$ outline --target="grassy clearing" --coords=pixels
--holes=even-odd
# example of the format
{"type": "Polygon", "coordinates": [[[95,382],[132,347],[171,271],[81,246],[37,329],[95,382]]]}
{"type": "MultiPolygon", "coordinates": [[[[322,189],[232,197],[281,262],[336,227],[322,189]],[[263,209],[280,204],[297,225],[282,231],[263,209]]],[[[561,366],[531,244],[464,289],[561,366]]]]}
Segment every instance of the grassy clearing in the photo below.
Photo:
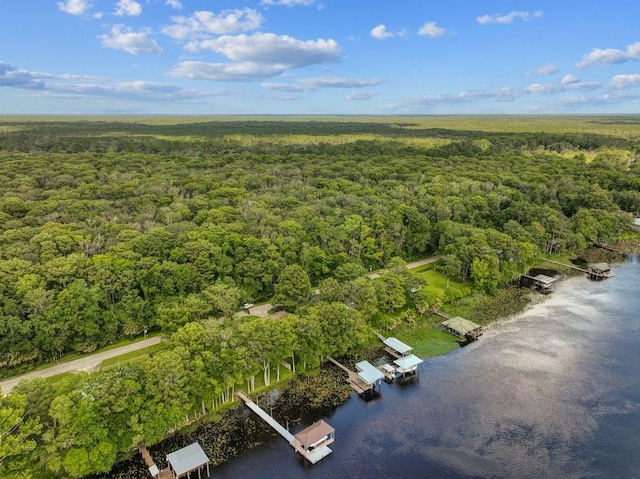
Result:
{"type": "Polygon", "coordinates": [[[52,385],[55,386],[57,385],[65,379],[73,375],[74,374],[70,372],[66,372],[64,373],[63,373],[45,378],[46,381],[52,385]]]}
{"type": "MultiPolygon", "coordinates": [[[[445,354],[459,347],[460,339],[439,329],[438,325],[443,319],[436,315],[426,314],[422,315],[413,307],[398,309],[391,314],[378,313],[372,320],[373,325],[381,329],[383,335],[396,337],[414,348],[414,353],[421,357],[431,357],[445,354]]],[[[453,301],[458,305],[465,301],[468,305],[464,311],[468,311],[478,298],[472,295],[471,285],[449,279],[446,275],[434,270],[432,263],[411,270],[427,281],[426,291],[430,298],[439,298],[444,304],[443,309],[448,312],[453,301]]],[[[455,315],[463,315],[456,311],[455,315]]]]}
{"type": "Polygon", "coordinates": [[[459,282],[452,280],[445,275],[432,269],[432,265],[426,265],[419,268],[431,267],[422,271],[418,271],[419,275],[427,281],[426,290],[430,297],[438,297],[445,300],[459,298],[471,295],[471,288],[469,284],[459,282]]]}
{"type": "Polygon", "coordinates": [[[416,326],[411,326],[404,324],[393,330],[393,336],[410,345],[414,348],[414,354],[421,358],[439,356],[447,353],[459,347],[460,339],[439,329],[437,324],[443,319],[435,315],[430,315],[418,320],[416,326]]]}

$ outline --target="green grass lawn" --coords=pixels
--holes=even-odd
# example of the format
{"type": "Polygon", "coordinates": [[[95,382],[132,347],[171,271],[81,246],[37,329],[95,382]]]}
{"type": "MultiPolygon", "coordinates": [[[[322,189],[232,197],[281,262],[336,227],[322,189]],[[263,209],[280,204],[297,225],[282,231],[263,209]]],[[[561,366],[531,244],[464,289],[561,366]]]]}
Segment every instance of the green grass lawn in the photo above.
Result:
{"type": "Polygon", "coordinates": [[[46,381],[54,386],[58,384],[66,378],[67,378],[73,375],[74,374],[70,372],[66,372],[64,373],[63,373],[45,378],[46,381]]]}
{"type": "MultiPolygon", "coordinates": [[[[414,348],[414,354],[420,357],[430,357],[445,354],[459,347],[460,339],[439,329],[438,324],[444,319],[436,315],[428,314],[421,315],[413,308],[403,308],[390,313],[379,313],[371,320],[374,327],[380,328],[381,335],[396,337],[414,348]],[[383,330],[384,326],[395,325],[391,331],[383,330]],[[406,316],[412,317],[414,320],[406,321],[406,316]]],[[[474,303],[470,285],[465,283],[452,280],[445,275],[433,269],[433,263],[412,269],[412,272],[417,273],[427,282],[426,289],[429,298],[439,298],[443,301],[442,309],[448,313],[452,302],[459,303],[468,299],[469,307],[474,303]]]]}
{"type": "Polygon", "coordinates": [[[397,338],[414,348],[413,353],[417,356],[422,358],[443,355],[455,349],[459,348],[460,339],[448,333],[438,329],[438,323],[442,318],[431,315],[425,315],[425,317],[421,318],[416,321],[417,325],[413,327],[404,324],[394,329],[393,331],[386,334],[397,338]]]}
{"type": "Polygon", "coordinates": [[[434,270],[434,264],[430,263],[419,267],[412,270],[412,272],[417,273],[427,282],[426,290],[428,293],[429,297],[439,297],[446,301],[452,299],[468,296],[471,294],[471,287],[470,283],[464,283],[453,280],[444,274],[434,270]]]}

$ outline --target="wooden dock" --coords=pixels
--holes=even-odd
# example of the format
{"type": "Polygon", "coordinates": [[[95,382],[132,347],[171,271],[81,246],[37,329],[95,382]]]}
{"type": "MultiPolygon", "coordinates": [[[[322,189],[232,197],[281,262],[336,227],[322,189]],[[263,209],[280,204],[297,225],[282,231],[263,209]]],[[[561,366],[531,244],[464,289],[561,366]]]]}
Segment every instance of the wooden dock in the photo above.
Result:
{"type": "Polygon", "coordinates": [[[169,468],[159,470],[149,452],[144,441],[140,441],[137,445],[137,449],[142,456],[149,471],[151,476],[156,479],[173,479],[173,474],[169,468]]]}
{"type": "Polygon", "coordinates": [[[328,357],[328,360],[337,366],[348,374],[348,378],[347,381],[350,385],[358,394],[363,394],[370,389],[364,389],[359,383],[358,374],[340,363],[331,357],[328,357]]]}
{"type": "Polygon", "coordinates": [[[620,254],[623,254],[623,252],[619,250],[613,248],[608,245],[609,244],[603,243],[595,242],[593,246],[597,248],[604,249],[604,250],[620,254]]]}
{"type": "Polygon", "coordinates": [[[333,442],[333,432],[331,432],[331,437],[329,441],[324,441],[316,447],[308,449],[292,434],[285,428],[276,421],[273,417],[268,414],[243,393],[237,390],[236,395],[242,399],[248,407],[284,438],[293,449],[312,464],[315,464],[332,453],[332,451],[327,445],[333,442]]]}
{"type": "Polygon", "coordinates": [[[579,271],[583,272],[589,275],[589,277],[599,279],[609,278],[614,275],[609,272],[607,273],[590,270],[578,267],[574,265],[563,263],[548,259],[545,259],[546,262],[548,262],[570,268],[579,271]]]}
{"type": "Polygon", "coordinates": [[[285,428],[276,421],[273,417],[268,414],[263,410],[241,391],[237,391],[236,395],[242,399],[248,407],[260,417],[268,424],[286,440],[290,442],[294,440],[294,436],[285,428]]]}

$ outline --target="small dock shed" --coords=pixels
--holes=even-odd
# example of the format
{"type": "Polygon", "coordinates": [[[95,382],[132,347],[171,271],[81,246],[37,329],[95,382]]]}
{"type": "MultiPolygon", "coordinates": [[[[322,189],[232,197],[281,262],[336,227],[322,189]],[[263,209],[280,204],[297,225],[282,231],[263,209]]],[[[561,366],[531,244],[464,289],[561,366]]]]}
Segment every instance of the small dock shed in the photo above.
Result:
{"type": "Polygon", "coordinates": [[[206,465],[207,471],[207,476],[209,476],[209,467],[210,461],[204,452],[200,444],[196,442],[192,444],[167,455],[167,461],[172,475],[175,479],[179,479],[185,476],[189,478],[192,472],[197,471],[199,479],[201,479],[201,471],[206,465]]]}
{"type": "Polygon", "coordinates": [[[482,327],[479,325],[461,317],[455,317],[440,323],[440,328],[462,339],[474,340],[483,334],[482,327]]]}
{"type": "Polygon", "coordinates": [[[532,278],[534,286],[538,289],[541,293],[546,294],[553,292],[554,288],[554,284],[557,279],[543,274],[538,274],[532,278]]]}
{"type": "Polygon", "coordinates": [[[413,348],[404,343],[396,338],[391,337],[389,338],[383,339],[383,344],[386,346],[385,349],[388,353],[397,358],[401,358],[412,354],[411,352],[413,348]]]}
{"type": "Polygon", "coordinates": [[[394,360],[394,364],[396,365],[396,369],[397,373],[403,376],[403,377],[414,374],[417,372],[418,365],[422,363],[423,360],[412,354],[407,356],[394,360]]]}
{"type": "Polygon", "coordinates": [[[356,369],[358,378],[362,384],[368,387],[375,387],[376,382],[378,382],[384,378],[384,374],[377,368],[367,361],[362,361],[355,364],[356,369]]]}
{"type": "Polygon", "coordinates": [[[601,262],[597,263],[592,263],[588,264],[587,269],[590,278],[594,278],[598,279],[609,278],[613,276],[611,269],[609,264],[605,262],[601,262]]]}
{"type": "Polygon", "coordinates": [[[335,436],[335,429],[323,420],[319,420],[294,436],[294,438],[290,443],[296,452],[300,454],[311,463],[315,464],[333,452],[328,446],[334,442],[335,436]]]}

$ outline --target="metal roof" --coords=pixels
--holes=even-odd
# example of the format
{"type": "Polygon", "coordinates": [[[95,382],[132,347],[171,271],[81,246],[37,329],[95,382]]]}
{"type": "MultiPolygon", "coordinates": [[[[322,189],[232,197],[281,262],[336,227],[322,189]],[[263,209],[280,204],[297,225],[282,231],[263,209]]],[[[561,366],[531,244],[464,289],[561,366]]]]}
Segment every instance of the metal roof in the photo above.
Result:
{"type": "Polygon", "coordinates": [[[388,346],[400,354],[404,354],[410,352],[413,348],[395,338],[388,338],[383,341],[383,343],[388,346]]]}
{"type": "Polygon", "coordinates": [[[198,469],[206,465],[210,462],[200,445],[197,442],[178,450],[167,455],[167,459],[175,473],[178,477],[187,473],[198,469]]]}
{"type": "Polygon", "coordinates": [[[460,317],[455,317],[440,323],[444,325],[453,330],[454,330],[463,336],[473,330],[480,328],[480,326],[470,321],[460,317]]]}
{"type": "Polygon", "coordinates": [[[358,376],[361,380],[367,384],[372,384],[376,381],[384,378],[384,374],[377,368],[367,361],[360,361],[355,366],[358,372],[358,376]]]}
{"type": "Polygon", "coordinates": [[[546,285],[549,285],[556,281],[556,278],[551,277],[543,274],[537,274],[533,279],[542,283],[546,285]]]}
{"type": "Polygon", "coordinates": [[[390,373],[391,373],[395,372],[396,368],[393,366],[389,364],[385,363],[382,367],[384,370],[390,373]]]}
{"type": "Polygon", "coordinates": [[[423,362],[423,360],[412,354],[411,355],[394,360],[394,363],[402,370],[407,370],[423,362]]]}

